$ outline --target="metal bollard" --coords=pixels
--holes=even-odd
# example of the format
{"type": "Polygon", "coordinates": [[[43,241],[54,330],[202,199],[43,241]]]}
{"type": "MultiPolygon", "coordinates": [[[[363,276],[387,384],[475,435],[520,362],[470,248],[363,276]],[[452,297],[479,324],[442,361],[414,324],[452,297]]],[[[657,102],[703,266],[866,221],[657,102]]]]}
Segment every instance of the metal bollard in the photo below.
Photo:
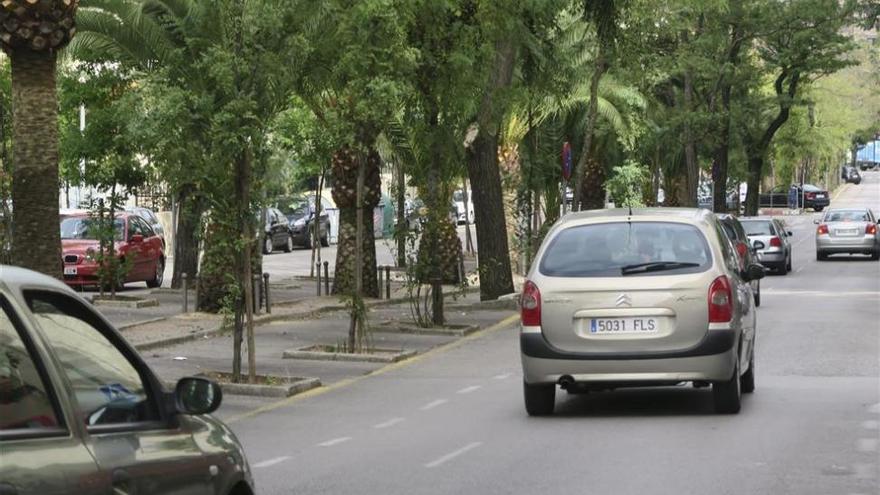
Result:
{"type": "Polygon", "coordinates": [[[195,311],[198,311],[200,298],[199,275],[196,273],[193,277],[193,281],[195,293],[194,296],[195,311]]]}
{"type": "Polygon", "coordinates": [[[261,306],[261,297],[262,291],[261,282],[262,280],[259,274],[254,274],[252,281],[253,304],[254,306],[254,314],[259,314],[261,306]]]}
{"type": "Polygon", "coordinates": [[[378,274],[378,286],[379,290],[378,291],[380,300],[382,298],[382,294],[383,278],[384,267],[380,265],[377,270],[378,274]]]}
{"type": "Polygon", "coordinates": [[[317,274],[316,281],[316,290],[317,296],[321,296],[322,294],[321,287],[322,289],[322,282],[321,277],[322,279],[321,270],[321,265],[320,263],[316,263],[317,274]]]}
{"type": "Polygon", "coordinates": [[[182,280],[183,300],[182,305],[182,309],[183,313],[188,313],[188,286],[187,273],[182,273],[181,276],[182,280]]]}
{"type": "Polygon", "coordinates": [[[386,276],[385,279],[386,283],[385,287],[386,291],[386,299],[391,299],[391,284],[390,273],[391,269],[390,265],[385,267],[385,272],[386,276]]]}
{"type": "Polygon", "coordinates": [[[324,268],[324,273],[325,293],[326,295],[330,295],[330,291],[329,270],[329,264],[328,260],[323,262],[324,268]]]}
{"type": "Polygon", "coordinates": [[[264,283],[263,287],[265,292],[265,306],[267,314],[271,314],[271,309],[270,300],[269,293],[270,295],[269,286],[269,273],[267,272],[263,274],[264,283]]]}
{"type": "Polygon", "coordinates": [[[256,295],[257,288],[255,283],[254,282],[254,277],[256,276],[252,276],[251,285],[252,307],[252,312],[255,314],[259,313],[258,312],[258,308],[257,304],[256,295]]]}

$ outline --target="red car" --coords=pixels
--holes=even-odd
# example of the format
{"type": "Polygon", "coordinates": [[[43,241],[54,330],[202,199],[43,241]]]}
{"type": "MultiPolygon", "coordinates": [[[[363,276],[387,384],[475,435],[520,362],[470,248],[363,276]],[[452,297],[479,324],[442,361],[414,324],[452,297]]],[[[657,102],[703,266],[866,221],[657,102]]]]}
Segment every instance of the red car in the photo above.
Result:
{"type": "MultiPolygon", "coordinates": [[[[121,213],[116,216],[115,223],[116,237],[115,250],[119,258],[131,259],[131,267],[122,283],[145,281],[148,287],[154,288],[162,285],[165,265],[165,257],[162,239],[157,235],[147,222],[137,215],[129,213],[121,213]]],[[[99,285],[97,255],[99,244],[94,232],[97,221],[87,215],[77,214],[62,218],[60,225],[61,232],[64,282],[71,286],[99,285]]]]}

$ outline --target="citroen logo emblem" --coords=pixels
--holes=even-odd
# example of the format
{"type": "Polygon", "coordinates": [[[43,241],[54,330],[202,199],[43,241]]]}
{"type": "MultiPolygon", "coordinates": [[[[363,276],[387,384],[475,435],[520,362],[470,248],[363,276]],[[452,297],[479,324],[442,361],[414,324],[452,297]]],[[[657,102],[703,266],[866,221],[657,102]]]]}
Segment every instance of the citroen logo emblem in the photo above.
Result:
{"type": "Polygon", "coordinates": [[[631,307],[632,302],[630,294],[622,293],[616,298],[616,306],[619,307],[624,307],[622,306],[631,307]]]}

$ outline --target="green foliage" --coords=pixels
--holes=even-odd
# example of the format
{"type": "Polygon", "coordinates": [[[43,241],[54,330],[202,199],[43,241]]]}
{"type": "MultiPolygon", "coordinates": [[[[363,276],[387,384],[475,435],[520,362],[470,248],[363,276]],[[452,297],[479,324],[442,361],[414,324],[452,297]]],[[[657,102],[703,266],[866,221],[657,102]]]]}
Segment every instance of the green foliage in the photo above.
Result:
{"type": "Polygon", "coordinates": [[[606,183],[614,202],[617,207],[630,208],[643,207],[643,188],[648,178],[648,173],[644,166],[634,161],[628,160],[625,164],[614,167],[611,178],[606,183]]]}

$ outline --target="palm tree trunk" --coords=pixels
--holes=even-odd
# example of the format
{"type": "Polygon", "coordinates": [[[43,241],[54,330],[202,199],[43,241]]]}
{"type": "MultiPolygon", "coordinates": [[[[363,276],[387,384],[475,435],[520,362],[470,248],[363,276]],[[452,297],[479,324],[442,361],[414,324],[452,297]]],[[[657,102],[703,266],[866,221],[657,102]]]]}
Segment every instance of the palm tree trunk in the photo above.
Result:
{"type": "MultiPolygon", "coordinates": [[[[603,44],[600,44],[594,71],[591,77],[590,92],[590,98],[588,106],[586,126],[581,153],[575,169],[572,211],[578,211],[582,209],[582,203],[588,203],[588,195],[594,195],[595,191],[589,191],[593,188],[604,188],[604,183],[597,184],[592,181],[587,181],[587,168],[594,165],[591,161],[591,155],[593,151],[593,137],[598,116],[598,89],[601,78],[609,67],[604,53],[603,44]]],[[[602,204],[601,209],[604,205],[604,192],[602,204]]],[[[592,175],[598,176],[594,170],[592,175]]],[[[595,201],[592,201],[593,205],[595,208],[595,201]]]]}
{"type": "Polygon", "coordinates": [[[13,51],[10,55],[12,70],[13,134],[14,151],[13,158],[13,185],[12,189],[13,217],[12,263],[61,279],[61,253],[60,230],[46,225],[59,225],[59,196],[57,99],[55,81],[56,58],[54,51],[39,52],[23,49],[13,51]]]}

